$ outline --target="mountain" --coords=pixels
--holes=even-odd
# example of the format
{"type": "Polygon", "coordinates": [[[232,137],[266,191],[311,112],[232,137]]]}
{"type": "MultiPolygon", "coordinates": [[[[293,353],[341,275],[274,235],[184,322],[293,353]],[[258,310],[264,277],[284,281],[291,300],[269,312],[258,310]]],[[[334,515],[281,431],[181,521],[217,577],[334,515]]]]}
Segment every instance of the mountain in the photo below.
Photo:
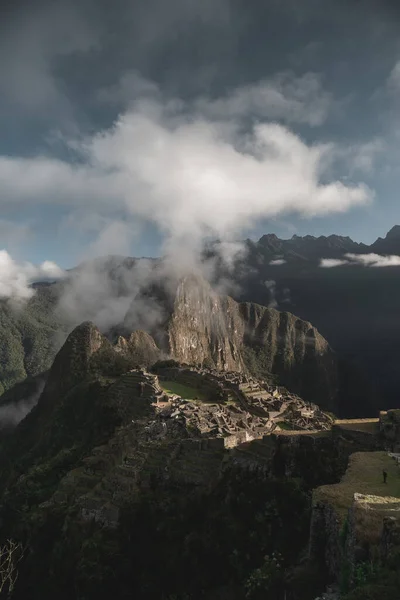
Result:
{"type": "Polygon", "coordinates": [[[10,431],[0,437],[0,548],[15,543],[11,569],[17,560],[18,575],[13,591],[14,600],[42,600],[80,598],[91,600],[134,597],[145,600],[156,598],[230,599],[255,598],[271,588],[270,572],[275,598],[287,596],[286,575],[299,563],[303,569],[289,590],[293,599],[311,587],[319,593],[327,581],[317,578],[312,566],[301,563],[310,532],[310,491],[317,485],[336,483],[346,468],[349,453],[379,443],[376,434],[337,426],[332,415],[322,409],[335,410],[342,402],[343,373],[337,356],[312,324],[288,313],[252,303],[239,303],[228,296],[216,293],[202,277],[193,275],[142,286],[118,325],[103,333],[89,320],[75,327],[57,352],[48,372],[19,384],[2,395],[5,408],[40,393],[31,411],[10,431]],[[139,318],[148,330],[131,328],[139,318]],[[160,558],[155,578],[155,557],[160,558]]]}
{"type": "MultiPolygon", "coordinates": [[[[157,363],[151,373],[134,367],[134,361],[120,337],[114,345],[91,322],[84,322],[72,331],[56,356],[37,404],[11,434],[0,439],[0,495],[1,545],[12,539],[18,542],[17,551],[22,553],[14,599],[88,598],[133,597],[148,599],[186,593],[189,588],[195,597],[212,597],[213,589],[227,584],[238,568],[228,548],[233,542],[243,556],[243,571],[235,584],[235,598],[243,597],[243,585],[267,548],[277,545],[293,562],[308,537],[306,487],[319,478],[313,469],[305,489],[289,477],[275,481],[275,471],[286,461],[288,470],[298,467],[309,477],[301,452],[296,460],[288,445],[286,459],[279,441],[263,442],[263,436],[274,431],[296,430],[329,433],[333,417],[283,388],[257,379],[245,373],[186,366],[170,360],[157,363]],[[257,439],[272,477],[257,477],[257,484],[246,468],[239,472],[233,448],[257,439]],[[218,558],[226,564],[223,576],[195,575],[201,565],[210,567],[218,558]],[[149,560],[156,550],[163,553],[162,577],[154,577],[154,560],[149,560]],[[244,510],[248,515],[236,534],[230,530],[244,510]],[[214,549],[214,540],[227,538],[227,543],[214,549]],[[198,548],[208,541],[212,544],[204,554],[198,548]],[[190,573],[189,581],[179,579],[187,568],[190,573]],[[290,534],[293,538],[290,546],[283,540],[290,534]],[[253,555],[245,560],[248,545],[253,555]],[[304,517],[301,528],[296,522],[304,517]],[[242,526],[249,532],[243,537],[242,526]]],[[[171,340],[178,340],[185,331],[185,317],[179,314],[183,299],[188,300],[188,280],[180,283],[169,325],[171,340]]],[[[323,470],[323,481],[335,481],[334,474],[344,460],[333,455],[329,467],[323,470]]],[[[133,332],[126,344],[136,350],[141,340],[146,348],[153,347],[147,334],[133,332]]],[[[233,301],[227,301],[238,319],[244,318],[233,301]]],[[[197,325],[199,341],[209,321],[203,314],[203,329],[197,325]]],[[[322,352],[329,349],[313,332],[322,352]]],[[[327,436],[326,451],[333,445],[327,436]]],[[[309,329],[297,323],[298,329],[309,329]]]]}
{"type": "Polygon", "coordinates": [[[16,306],[5,300],[0,300],[0,393],[11,388],[14,384],[28,377],[33,377],[47,370],[50,366],[59,347],[60,340],[65,339],[66,325],[56,316],[55,311],[59,290],[57,284],[40,286],[34,295],[24,307],[16,306]]]}
{"type": "MultiPolygon", "coordinates": [[[[400,255],[400,228],[396,225],[384,239],[379,239],[370,246],[355,243],[351,239],[339,236],[303,237],[294,236],[289,240],[280,240],[274,235],[263,236],[258,242],[247,241],[245,245],[246,250],[229,271],[237,286],[236,300],[244,302],[250,301],[288,311],[313,324],[323,336],[341,359],[357,373],[357,384],[354,389],[353,409],[360,414],[373,414],[378,407],[399,407],[398,392],[399,385],[398,366],[400,362],[400,322],[398,318],[398,308],[400,300],[400,284],[399,269],[395,266],[377,267],[366,264],[361,257],[372,253],[400,255]],[[332,268],[321,267],[321,259],[333,259],[346,262],[348,253],[361,256],[360,261],[354,260],[349,264],[332,268]],[[364,400],[370,393],[374,408],[363,410],[364,400]]],[[[221,266],[218,278],[223,279],[228,276],[228,271],[221,266]]],[[[217,245],[214,249],[214,256],[218,256],[217,245]]]]}
{"type": "Polygon", "coordinates": [[[315,237],[310,235],[304,237],[293,235],[291,239],[285,240],[281,240],[274,234],[267,234],[262,236],[254,246],[252,242],[248,241],[248,245],[265,258],[270,257],[271,260],[280,258],[283,259],[305,261],[319,261],[322,257],[331,258],[337,258],[341,257],[346,253],[364,253],[367,249],[366,245],[354,242],[351,238],[335,235],[315,237]]]}
{"type": "Polygon", "coordinates": [[[369,247],[369,251],[380,254],[391,255],[400,255],[400,226],[396,225],[390,230],[384,238],[379,238],[369,247]]]}
{"type": "MultiPolygon", "coordinates": [[[[359,255],[382,251],[384,242],[387,249],[400,254],[399,227],[395,227],[383,240],[378,240],[370,247],[342,236],[294,236],[288,240],[281,240],[274,234],[265,235],[258,242],[246,241],[244,246],[246,251],[231,269],[219,268],[214,283],[232,282],[231,297],[240,304],[253,303],[295,315],[301,320],[312,324],[329,343],[339,364],[339,384],[333,387],[348,390],[339,394],[348,415],[374,415],[377,407],[397,407],[397,402],[400,325],[397,316],[400,288],[397,268],[374,268],[355,263],[345,267],[321,268],[321,258],[343,260],[348,253],[359,255]]],[[[9,389],[16,383],[48,370],[57,351],[73,327],[85,320],[94,321],[111,338],[121,334],[127,341],[132,332],[142,330],[151,336],[146,352],[151,360],[161,351],[168,352],[178,346],[174,339],[176,327],[165,328],[165,324],[171,316],[178,281],[167,280],[162,260],[112,256],[88,262],[70,271],[66,280],[55,284],[35,285],[36,293],[24,308],[17,310],[7,301],[0,302],[0,391],[9,389]],[[153,283],[146,286],[146,277],[153,283]]],[[[204,256],[204,260],[218,258],[218,243],[209,246],[204,256]]],[[[278,369],[279,360],[269,357],[266,363],[271,371],[278,369]]],[[[228,362],[232,353],[229,343],[222,351],[228,362]]],[[[218,328],[228,326],[225,322],[221,325],[214,319],[212,326],[218,328]]],[[[218,310],[224,312],[229,306],[220,303],[218,310]]],[[[214,345],[219,343],[216,336],[207,340],[214,345]]],[[[287,327],[277,323],[277,329],[287,327]]],[[[193,298],[192,305],[195,311],[196,302],[193,298]]],[[[186,318],[182,308],[180,317],[186,318]]],[[[289,325],[285,331],[291,336],[289,325]]],[[[191,330],[189,321],[185,330],[191,330]]]]}
{"type": "MultiPolygon", "coordinates": [[[[146,296],[148,306],[158,307],[159,317],[148,323],[148,334],[153,337],[153,341],[148,337],[143,340],[151,360],[146,362],[149,367],[154,361],[156,346],[161,354],[182,363],[204,365],[221,370],[243,372],[247,370],[266,378],[276,376],[282,384],[311,402],[315,402],[329,410],[337,411],[338,389],[338,376],[336,359],[327,342],[309,322],[305,322],[290,314],[250,303],[238,303],[228,296],[218,295],[212,291],[211,285],[201,277],[191,275],[178,281],[175,291],[153,288],[141,294],[140,299],[146,296]]],[[[124,343],[120,337],[119,346],[129,354],[132,350],[132,336],[124,343]]],[[[129,317],[125,322],[132,320],[132,313],[138,302],[135,298],[128,312],[129,317]]]]}

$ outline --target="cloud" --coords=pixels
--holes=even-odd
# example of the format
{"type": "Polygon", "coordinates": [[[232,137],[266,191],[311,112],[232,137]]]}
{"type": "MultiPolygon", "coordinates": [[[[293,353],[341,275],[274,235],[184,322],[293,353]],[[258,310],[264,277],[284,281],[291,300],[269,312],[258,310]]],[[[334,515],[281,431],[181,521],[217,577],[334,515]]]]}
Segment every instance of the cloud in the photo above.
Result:
{"type": "Polygon", "coordinates": [[[37,382],[37,388],[34,394],[26,399],[0,406],[0,430],[4,428],[14,427],[25,418],[25,417],[36,405],[41,395],[45,385],[44,379],[37,382]]]}
{"type": "Polygon", "coordinates": [[[284,259],[274,259],[269,262],[270,265],[275,266],[279,266],[285,264],[287,261],[284,259]]]}
{"type": "Polygon", "coordinates": [[[276,308],[278,307],[278,303],[276,297],[276,281],[272,280],[266,280],[264,283],[269,292],[269,297],[268,302],[267,304],[268,308],[276,308]]]}
{"type": "Polygon", "coordinates": [[[344,265],[349,264],[349,262],[350,261],[338,259],[324,258],[320,260],[320,267],[325,268],[332,268],[344,265]]]}
{"type": "Polygon", "coordinates": [[[56,201],[69,210],[86,210],[109,216],[116,211],[124,211],[129,217],[154,223],[167,240],[167,244],[182,256],[190,250],[197,251],[206,236],[214,235],[225,240],[254,225],[258,219],[289,213],[296,213],[307,217],[347,211],[351,207],[365,205],[372,197],[372,192],[364,184],[346,185],[337,180],[322,182],[326,157],[333,151],[330,145],[309,145],[286,126],[267,121],[259,122],[244,130],[239,116],[223,122],[191,111],[191,106],[178,99],[156,99],[145,97],[136,101],[127,112],[121,114],[112,127],[81,141],[73,140],[70,144],[79,159],[72,163],[41,156],[31,159],[0,157],[0,178],[4,201],[13,207],[33,203],[52,204],[56,201]]]}
{"type": "Polygon", "coordinates": [[[343,159],[346,153],[349,161],[350,169],[352,173],[359,172],[370,174],[373,172],[377,161],[387,149],[386,143],[381,139],[375,139],[368,142],[354,145],[347,148],[347,152],[343,152],[343,159]]]}
{"type": "Polygon", "coordinates": [[[50,261],[44,261],[41,265],[37,266],[27,262],[19,263],[11,258],[7,251],[1,249],[0,254],[0,298],[7,299],[11,298],[15,300],[28,300],[34,293],[31,284],[35,281],[39,281],[48,280],[53,281],[64,277],[64,272],[54,263],[50,261]]]}
{"type": "Polygon", "coordinates": [[[68,273],[68,278],[63,284],[57,309],[59,317],[72,328],[77,324],[87,320],[93,321],[101,330],[107,331],[114,326],[123,322],[124,318],[134,299],[142,289],[151,283],[154,277],[153,270],[154,262],[149,259],[142,259],[138,261],[124,260],[119,257],[110,256],[87,261],[68,273]]]}
{"type": "Polygon", "coordinates": [[[372,267],[376,268],[385,267],[393,267],[400,266],[400,256],[394,255],[379,255],[374,253],[366,254],[357,254],[347,253],[345,255],[345,259],[321,259],[320,263],[320,267],[329,268],[347,265],[361,265],[367,267],[372,267]]]}
{"type": "Polygon", "coordinates": [[[282,292],[282,296],[281,303],[291,303],[291,293],[290,288],[286,287],[287,288],[283,288],[282,292]]]}
{"type": "Polygon", "coordinates": [[[378,267],[385,267],[400,266],[400,256],[392,255],[380,255],[372,253],[370,254],[361,255],[353,254],[348,254],[344,255],[353,263],[358,263],[365,266],[378,267]]]}
{"type": "Polygon", "coordinates": [[[265,79],[250,85],[240,86],[224,97],[213,101],[204,98],[197,101],[196,105],[201,113],[221,120],[249,116],[275,120],[283,120],[289,123],[303,123],[313,126],[319,126],[326,120],[333,100],[331,94],[323,89],[319,75],[314,73],[307,73],[300,77],[296,77],[292,72],[282,72],[269,79],[265,79]]]}
{"type": "Polygon", "coordinates": [[[397,94],[400,90],[400,61],[398,61],[394,66],[391,71],[388,78],[387,83],[387,88],[389,92],[392,92],[397,94]]]}
{"type": "Polygon", "coordinates": [[[0,60],[2,76],[0,80],[0,93],[2,101],[2,108],[12,114],[18,112],[25,117],[40,117],[46,120],[63,116],[72,119],[73,110],[63,85],[57,74],[57,67],[63,58],[88,51],[94,48],[97,43],[97,34],[92,23],[85,19],[81,10],[74,7],[73,2],[68,3],[56,1],[50,5],[37,3],[22,10],[17,8],[2,20],[0,27],[0,60]]]}

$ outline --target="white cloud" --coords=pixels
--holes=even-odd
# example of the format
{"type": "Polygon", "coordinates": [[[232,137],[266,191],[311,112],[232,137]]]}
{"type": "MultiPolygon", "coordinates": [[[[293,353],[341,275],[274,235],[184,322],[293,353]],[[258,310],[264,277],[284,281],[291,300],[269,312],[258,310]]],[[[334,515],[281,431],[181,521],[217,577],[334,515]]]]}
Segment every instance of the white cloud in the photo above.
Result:
{"type": "Polygon", "coordinates": [[[6,299],[11,298],[18,300],[26,300],[30,298],[34,292],[30,286],[34,281],[55,280],[62,278],[65,273],[55,263],[48,261],[43,262],[41,265],[37,266],[27,262],[19,263],[11,258],[7,251],[1,249],[0,254],[0,298],[6,299]]]}
{"type": "Polygon", "coordinates": [[[287,261],[283,259],[274,259],[269,262],[269,264],[275,266],[279,266],[285,264],[287,261]]]}
{"type": "Polygon", "coordinates": [[[196,251],[206,236],[213,235],[226,239],[252,226],[259,219],[289,213],[297,213],[308,217],[346,211],[351,207],[366,204],[372,197],[372,192],[363,184],[351,186],[335,180],[323,184],[326,157],[333,151],[330,145],[308,145],[287,127],[271,122],[259,122],[244,134],[239,117],[224,122],[191,113],[189,106],[178,100],[139,99],[126,113],[118,118],[113,127],[73,145],[82,160],[74,164],[41,156],[33,159],[0,157],[0,178],[3,201],[13,204],[58,202],[70,210],[83,210],[109,216],[116,211],[125,211],[128,215],[154,223],[167,238],[170,247],[196,251]]]}
{"type": "Polygon", "coordinates": [[[344,265],[349,264],[349,261],[345,260],[335,259],[325,258],[320,260],[320,267],[325,268],[332,268],[344,265]]]}
{"type": "Polygon", "coordinates": [[[378,267],[383,267],[400,266],[400,256],[392,255],[380,255],[372,253],[370,254],[361,255],[353,254],[346,254],[346,258],[347,258],[354,263],[358,263],[365,266],[378,267]]]}
{"type": "Polygon", "coordinates": [[[329,268],[347,265],[361,265],[367,267],[372,267],[376,268],[385,267],[393,267],[400,266],[400,256],[394,255],[379,255],[374,253],[366,254],[359,254],[347,253],[345,255],[345,259],[321,259],[320,263],[320,267],[329,268]]]}

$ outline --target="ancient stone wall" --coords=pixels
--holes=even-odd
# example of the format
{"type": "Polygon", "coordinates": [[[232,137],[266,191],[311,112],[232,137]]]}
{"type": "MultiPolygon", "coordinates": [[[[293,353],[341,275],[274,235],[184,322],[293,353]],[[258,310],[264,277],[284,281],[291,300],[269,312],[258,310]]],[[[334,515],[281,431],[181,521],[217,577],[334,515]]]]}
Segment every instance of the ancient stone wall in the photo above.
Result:
{"type": "Polygon", "coordinates": [[[225,449],[231,449],[236,447],[241,444],[252,441],[256,439],[263,439],[265,432],[256,432],[240,431],[240,432],[233,434],[223,438],[224,442],[225,449]]]}
{"type": "Polygon", "coordinates": [[[379,430],[382,441],[386,448],[394,452],[400,452],[400,410],[394,409],[395,410],[381,411],[379,415],[379,430]]]}
{"type": "Polygon", "coordinates": [[[381,444],[376,433],[365,431],[360,430],[362,429],[350,429],[346,427],[342,427],[341,425],[332,425],[332,434],[333,438],[341,438],[348,441],[353,442],[360,446],[366,450],[372,450],[380,448],[381,444]]]}

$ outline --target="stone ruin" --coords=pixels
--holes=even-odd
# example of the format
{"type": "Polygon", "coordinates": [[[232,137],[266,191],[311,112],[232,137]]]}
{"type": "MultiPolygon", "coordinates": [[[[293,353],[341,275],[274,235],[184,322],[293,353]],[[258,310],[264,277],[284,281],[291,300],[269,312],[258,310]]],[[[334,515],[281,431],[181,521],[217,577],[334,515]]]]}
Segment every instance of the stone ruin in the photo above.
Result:
{"type": "MultiPolygon", "coordinates": [[[[167,424],[171,419],[182,422],[182,426],[193,437],[203,436],[222,437],[236,436],[239,443],[260,437],[282,427],[286,429],[310,431],[331,429],[333,419],[315,405],[307,402],[282,387],[271,386],[264,381],[259,381],[243,373],[220,371],[202,368],[173,367],[158,372],[159,379],[170,380],[197,388],[210,399],[206,402],[195,402],[179,397],[168,397],[168,407],[159,408],[158,413],[160,419],[167,424]]],[[[226,444],[233,445],[233,441],[226,444]]]]}
{"type": "Polygon", "coordinates": [[[379,429],[382,440],[383,439],[387,449],[394,453],[400,453],[400,409],[394,409],[386,411],[381,411],[379,414],[379,429]]]}
{"type": "Polygon", "coordinates": [[[120,509],[127,497],[131,500],[155,479],[165,481],[169,479],[196,485],[207,485],[213,477],[218,477],[226,451],[254,440],[260,440],[283,426],[306,432],[330,429],[331,418],[313,405],[290,393],[284,388],[273,386],[243,374],[183,366],[160,368],[155,374],[142,369],[134,369],[121,376],[109,387],[108,398],[120,407],[124,422],[108,443],[92,450],[91,455],[83,459],[82,466],[66,474],[50,502],[77,502],[83,520],[93,519],[111,528],[117,526],[120,509]],[[205,401],[184,399],[175,394],[167,394],[161,385],[163,380],[172,381],[197,389],[205,401]]]}

